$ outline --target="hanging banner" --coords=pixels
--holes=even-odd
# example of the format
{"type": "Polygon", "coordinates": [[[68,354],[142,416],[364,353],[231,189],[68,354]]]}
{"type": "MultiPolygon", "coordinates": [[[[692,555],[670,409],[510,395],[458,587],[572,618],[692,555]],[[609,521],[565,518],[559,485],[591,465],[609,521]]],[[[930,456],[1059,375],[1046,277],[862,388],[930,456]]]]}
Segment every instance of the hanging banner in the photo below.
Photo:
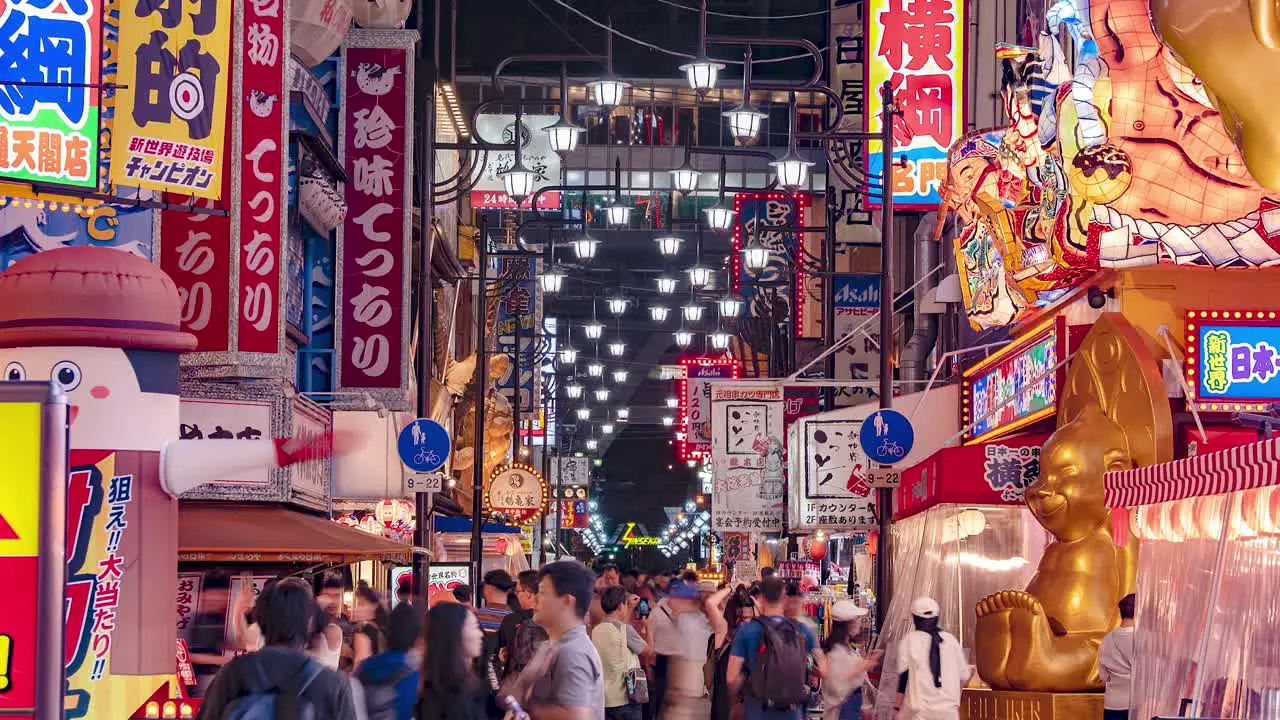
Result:
{"type": "MultiPolygon", "coordinates": [[[[839,95],[842,112],[841,120],[835,129],[844,132],[859,132],[863,129],[866,109],[865,42],[863,14],[866,4],[847,0],[831,0],[829,34],[830,40],[831,86],[839,95]]],[[[866,180],[865,147],[863,141],[832,141],[828,143],[828,177],[827,202],[835,217],[835,238],[838,245],[878,244],[879,237],[866,206],[866,196],[869,186],[866,180]]]]}
{"type": "MultiPolygon", "coordinates": [[[[162,210],[160,214],[159,260],[161,267],[177,286],[182,304],[180,320],[182,329],[197,337],[197,352],[224,352],[230,350],[230,339],[232,258],[231,221],[229,217],[176,210],[162,210]]],[[[201,200],[197,204],[200,208],[213,209],[213,200],[201,200]]],[[[229,195],[230,176],[223,176],[224,191],[229,195]]],[[[180,201],[177,195],[167,195],[169,201],[180,201]]]]}
{"type": "MultiPolygon", "coordinates": [[[[946,176],[946,157],[952,143],[964,133],[965,4],[959,0],[936,0],[929,2],[897,0],[870,0],[865,4],[867,49],[866,131],[878,134],[883,126],[883,99],[879,88],[889,81],[902,114],[895,123],[893,157],[905,159],[906,167],[892,169],[895,208],[918,210],[934,209],[940,201],[940,187],[946,176]]],[[[874,176],[884,175],[880,141],[867,143],[867,170],[874,176]]],[[[879,207],[879,200],[874,192],[868,198],[868,206],[879,207]]]]}
{"type": "Polygon", "coordinates": [[[102,6],[100,0],[78,0],[71,2],[11,2],[0,7],[0,35],[3,39],[0,60],[4,80],[22,84],[0,84],[0,177],[20,181],[95,188],[98,182],[100,114],[99,87],[100,78],[102,6]]]}
{"type": "Polygon", "coordinates": [[[862,451],[859,435],[862,423],[860,419],[825,420],[809,418],[799,428],[799,447],[788,448],[793,481],[789,505],[789,527],[796,530],[837,529],[857,529],[877,526],[875,495],[872,480],[873,465],[862,451]]]}
{"type": "Polygon", "coordinates": [[[232,31],[232,0],[202,0],[198,3],[176,2],[123,2],[119,42],[119,82],[113,130],[110,178],[113,183],[212,199],[223,197],[223,175],[227,166],[225,141],[229,89],[231,82],[230,42],[232,31]]]}
{"type": "Polygon", "coordinates": [[[735,256],[756,237],[757,229],[759,242],[770,250],[768,264],[761,270],[754,270],[737,261],[733,265],[735,290],[741,294],[750,316],[768,318],[780,323],[789,319],[795,328],[800,328],[804,299],[802,292],[796,313],[792,313],[792,287],[803,287],[803,273],[797,271],[793,278],[791,257],[798,252],[799,234],[771,228],[805,225],[806,209],[811,205],[811,196],[804,194],[788,195],[775,192],[736,193],[734,197],[735,219],[733,242],[735,256]]]}
{"type": "Polygon", "coordinates": [[[282,240],[285,235],[286,164],[285,115],[285,65],[289,47],[284,12],[284,0],[259,0],[243,3],[242,33],[236,43],[238,50],[236,111],[240,119],[241,132],[235,157],[240,166],[232,199],[238,222],[239,253],[235,284],[237,299],[236,336],[238,352],[278,353],[283,343],[283,326],[281,320],[284,261],[282,240]]]}
{"type": "MultiPolygon", "coordinates": [[[[879,323],[871,318],[877,315],[880,305],[880,278],[878,274],[866,273],[840,273],[832,278],[834,286],[834,336],[841,339],[857,328],[861,328],[853,339],[845,343],[837,353],[835,364],[835,376],[837,380],[873,382],[879,380],[879,323]]],[[[856,405],[878,398],[877,388],[868,385],[864,387],[840,387],[836,389],[836,406],[856,405]]]]}
{"type": "Polygon", "coordinates": [[[497,350],[507,354],[512,361],[505,372],[496,381],[496,389],[524,413],[531,413],[539,408],[539,389],[542,372],[539,363],[539,348],[543,347],[539,333],[542,295],[537,288],[537,267],[530,257],[498,258],[491,276],[498,278],[498,284],[502,289],[498,299],[497,318],[497,350]],[[517,327],[519,327],[519,347],[517,350],[517,327]]]}
{"type": "MultiPolygon", "coordinates": [[[[537,174],[535,188],[559,182],[561,175],[561,157],[551,149],[550,134],[542,130],[560,120],[558,115],[522,115],[519,136],[521,147],[521,160],[525,167],[537,174]]],[[[511,151],[489,152],[483,172],[470,193],[472,209],[515,209],[517,205],[506,191],[502,173],[514,166],[515,153],[511,151]]],[[[490,142],[511,145],[517,137],[515,114],[482,113],[476,118],[473,136],[490,142]]],[[[561,192],[549,191],[538,196],[538,210],[557,210],[561,208],[561,192]]],[[[532,195],[518,206],[528,209],[533,201],[532,195]]]]}
{"type": "Polygon", "coordinates": [[[784,506],[785,460],[784,439],[784,392],[781,385],[738,381],[726,382],[708,382],[713,445],[712,456],[714,477],[711,531],[778,531],[782,529],[784,506]]]}
{"type": "Polygon", "coordinates": [[[679,380],[677,397],[679,401],[681,438],[678,447],[680,460],[701,459],[710,455],[712,448],[710,382],[714,380],[737,379],[739,375],[739,364],[731,359],[716,359],[698,356],[681,358],[680,362],[683,372],[679,380]]]}
{"type": "Polygon", "coordinates": [[[393,409],[405,409],[409,370],[409,256],[413,135],[412,131],[413,50],[417,35],[414,31],[376,31],[352,30],[343,48],[341,90],[344,118],[340,131],[342,162],[349,179],[344,188],[348,211],[337,241],[337,256],[341,258],[337,281],[338,312],[336,317],[337,383],[338,389],[383,390],[382,399],[396,404],[393,409]]]}

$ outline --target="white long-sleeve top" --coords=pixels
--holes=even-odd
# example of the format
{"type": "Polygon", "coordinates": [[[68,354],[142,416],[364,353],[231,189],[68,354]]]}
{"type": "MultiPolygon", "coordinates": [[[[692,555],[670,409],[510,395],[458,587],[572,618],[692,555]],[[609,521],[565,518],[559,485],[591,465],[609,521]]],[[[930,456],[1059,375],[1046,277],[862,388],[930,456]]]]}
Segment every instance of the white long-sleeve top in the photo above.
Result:
{"type": "Polygon", "coordinates": [[[1099,650],[1099,668],[1101,677],[1105,684],[1104,707],[1110,710],[1130,710],[1130,704],[1134,649],[1134,627],[1119,627],[1104,637],[1099,650]]]}

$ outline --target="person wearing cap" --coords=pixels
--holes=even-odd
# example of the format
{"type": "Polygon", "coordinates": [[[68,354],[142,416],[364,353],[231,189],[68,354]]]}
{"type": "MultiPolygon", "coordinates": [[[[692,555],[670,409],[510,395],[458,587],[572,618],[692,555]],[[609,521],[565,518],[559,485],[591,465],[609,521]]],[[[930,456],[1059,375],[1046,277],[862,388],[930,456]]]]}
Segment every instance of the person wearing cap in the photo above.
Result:
{"type": "Polygon", "coordinates": [[[937,601],[928,597],[919,597],[910,606],[914,629],[898,642],[897,655],[900,671],[897,703],[899,720],[958,720],[962,689],[972,673],[964,651],[959,642],[953,635],[939,629],[940,609],[937,601]]]}
{"type": "Polygon", "coordinates": [[[476,603],[475,615],[484,634],[484,645],[481,659],[483,674],[492,693],[496,693],[499,687],[501,678],[500,665],[498,654],[499,632],[505,619],[512,611],[510,596],[515,586],[515,581],[507,571],[495,568],[484,575],[482,581],[480,602],[476,603]]]}
{"type": "Polygon", "coordinates": [[[703,612],[701,591],[697,583],[691,583],[684,579],[672,582],[667,598],[672,617],[672,629],[678,641],[671,656],[666,682],[666,698],[664,702],[663,718],[695,718],[700,713],[699,702],[706,694],[704,668],[706,663],[708,643],[712,633],[711,624],[703,612]]]}
{"type": "Polygon", "coordinates": [[[822,690],[824,709],[824,720],[862,720],[862,687],[869,671],[878,664],[883,651],[876,651],[864,658],[855,645],[862,630],[862,619],[868,614],[868,610],[857,605],[851,600],[846,599],[835,602],[831,607],[832,626],[823,646],[827,659],[827,676],[823,679],[822,690]]]}

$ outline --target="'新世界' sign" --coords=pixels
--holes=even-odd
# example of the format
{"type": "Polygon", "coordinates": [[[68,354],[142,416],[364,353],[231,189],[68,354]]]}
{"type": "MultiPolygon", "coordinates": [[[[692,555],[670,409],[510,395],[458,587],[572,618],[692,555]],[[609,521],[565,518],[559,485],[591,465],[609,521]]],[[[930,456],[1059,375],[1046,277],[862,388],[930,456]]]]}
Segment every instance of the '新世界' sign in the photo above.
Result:
{"type": "Polygon", "coordinates": [[[1259,410],[1274,402],[1280,401],[1280,318],[1276,311],[1190,311],[1186,325],[1186,356],[1188,383],[1194,396],[1191,400],[1202,410],[1213,411],[1259,410]]]}

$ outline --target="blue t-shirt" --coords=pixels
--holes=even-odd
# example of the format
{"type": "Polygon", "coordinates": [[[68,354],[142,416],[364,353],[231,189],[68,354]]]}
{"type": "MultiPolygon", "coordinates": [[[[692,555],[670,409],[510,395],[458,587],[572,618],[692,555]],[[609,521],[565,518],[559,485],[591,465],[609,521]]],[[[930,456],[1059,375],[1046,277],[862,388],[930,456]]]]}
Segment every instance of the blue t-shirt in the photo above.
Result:
{"type": "MultiPolygon", "coordinates": [[[[731,656],[744,659],[744,672],[749,676],[752,657],[759,653],[763,634],[762,622],[778,623],[787,620],[780,616],[766,616],[754,620],[739,627],[734,636],[731,648],[731,656]]],[[[766,709],[760,701],[749,698],[743,700],[744,720],[796,720],[803,717],[804,709],[799,707],[784,710],[766,709]]],[[[811,653],[818,649],[817,640],[809,629],[802,623],[796,623],[803,631],[806,638],[806,649],[811,653]]]]}

